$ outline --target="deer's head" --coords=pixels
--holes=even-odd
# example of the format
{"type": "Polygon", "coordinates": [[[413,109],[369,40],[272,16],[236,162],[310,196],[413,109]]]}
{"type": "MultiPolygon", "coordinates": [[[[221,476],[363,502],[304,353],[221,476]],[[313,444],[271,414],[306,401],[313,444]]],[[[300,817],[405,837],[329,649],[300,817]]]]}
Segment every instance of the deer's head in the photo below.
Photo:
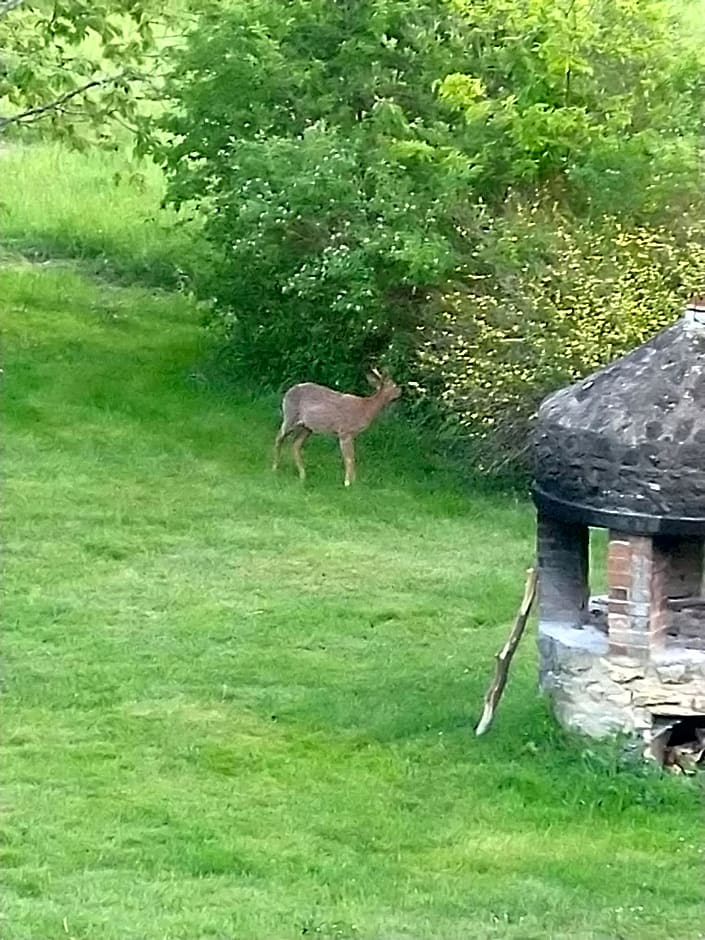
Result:
{"type": "Polygon", "coordinates": [[[367,374],[367,380],[375,389],[375,394],[379,395],[386,402],[390,402],[399,398],[402,392],[401,388],[387,375],[382,373],[377,368],[372,368],[367,374]]]}

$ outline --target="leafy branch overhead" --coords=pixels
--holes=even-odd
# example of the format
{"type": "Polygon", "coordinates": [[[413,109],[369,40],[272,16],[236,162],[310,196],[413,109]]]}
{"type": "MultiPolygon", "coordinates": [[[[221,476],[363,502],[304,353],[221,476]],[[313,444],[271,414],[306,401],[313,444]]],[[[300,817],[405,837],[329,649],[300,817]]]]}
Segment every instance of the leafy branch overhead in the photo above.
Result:
{"type": "Polygon", "coordinates": [[[140,119],[146,112],[150,100],[160,96],[159,57],[154,54],[165,32],[180,30],[188,15],[183,14],[177,23],[156,0],[57,0],[53,3],[34,3],[21,0],[0,0],[0,135],[16,127],[41,125],[42,129],[77,146],[96,139],[111,144],[116,121],[138,134],[143,133],[140,119]]]}

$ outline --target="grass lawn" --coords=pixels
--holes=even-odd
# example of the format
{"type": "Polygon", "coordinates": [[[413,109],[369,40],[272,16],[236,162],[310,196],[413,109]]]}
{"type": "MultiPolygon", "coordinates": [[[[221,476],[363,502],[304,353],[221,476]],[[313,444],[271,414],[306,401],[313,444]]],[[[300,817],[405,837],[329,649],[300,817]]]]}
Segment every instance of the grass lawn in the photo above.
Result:
{"type": "MultiPolygon", "coordinates": [[[[517,606],[534,548],[531,506],[454,486],[391,415],[359,441],[359,485],[346,492],[336,446],[315,438],[307,448],[308,484],[302,489],[288,460],[277,477],[268,468],[278,418],[275,401],[254,401],[217,389],[202,374],[197,314],[185,297],[98,281],[66,263],[33,264],[8,256],[0,268],[4,355],[4,588],[0,937],[4,940],[285,940],[301,937],[421,940],[580,938],[695,940],[703,935],[703,819],[699,784],[623,768],[606,750],[571,741],[556,730],[537,694],[533,643],[525,642],[492,732],[478,741],[472,733],[492,664],[517,606]]],[[[87,165],[73,160],[38,214],[30,162],[24,161],[25,184],[0,176],[0,198],[21,233],[23,214],[34,237],[87,239],[101,192],[82,190],[82,212],[61,196],[87,165]]],[[[122,251],[138,221],[137,197],[110,220],[122,251]]]]}

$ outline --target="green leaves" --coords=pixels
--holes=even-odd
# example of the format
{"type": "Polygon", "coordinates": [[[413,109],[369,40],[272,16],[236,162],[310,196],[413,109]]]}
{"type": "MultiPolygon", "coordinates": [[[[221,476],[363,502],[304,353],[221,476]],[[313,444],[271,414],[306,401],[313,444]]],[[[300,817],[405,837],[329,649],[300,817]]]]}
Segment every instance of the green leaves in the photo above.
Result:
{"type": "Polygon", "coordinates": [[[486,88],[481,80],[461,73],[450,73],[436,84],[438,94],[441,100],[446,102],[466,113],[470,112],[474,116],[479,101],[486,96],[486,88]]]}
{"type": "Polygon", "coordinates": [[[454,55],[428,14],[443,10],[443,4],[425,3],[411,11],[396,0],[362,5],[298,2],[283,19],[277,2],[253,1],[204,20],[184,50],[175,54],[169,88],[177,107],[163,122],[173,141],[158,152],[170,176],[169,196],[177,205],[196,198],[207,211],[206,234],[220,250],[216,275],[209,289],[222,310],[234,310],[238,321],[233,346],[244,367],[275,384],[304,373],[332,383],[361,381],[369,360],[385,354],[398,329],[413,329],[425,285],[449,274],[454,266],[452,242],[442,229],[448,193],[462,194],[470,177],[467,158],[453,146],[442,105],[432,87],[439,70],[454,55]]]}
{"type": "Polygon", "coordinates": [[[115,144],[111,137],[117,123],[136,129],[144,114],[136,102],[157,96],[160,80],[153,53],[156,48],[155,29],[169,23],[170,15],[154,0],[104,0],[97,2],[82,0],[57,0],[53,4],[29,3],[8,5],[8,0],[0,0],[0,47],[3,51],[3,68],[0,74],[0,114],[0,134],[13,129],[30,127],[59,137],[76,146],[99,143],[115,144]]]}
{"type": "Polygon", "coordinates": [[[701,223],[667,227],[651,225],[627,229],[613,217],[600,218],[599,224],[583,225],[547,205],[519,206],[504,219],[487,220],[485,238],[472,252],[477,277],[448,286],[435,296],[433,315],[424,327],[417,354],[419,384],[440,384],[440,396],[450,416],[452,433],[473,442],[474,453],[486,470],[495,470],[507,460],[516,467],[523,463],[528,431],[537,404],[549,391],[573,382],[643,342],[678,315],[686,298],[697,290],[705,272],[705,232],[701,223]]]}
{"type": "Polygon", "coordinates": [[[620,275],[601,266],[610,256],[609,238],[593,231],[606,212],[646,231],[697,192],[703,66],[700,53],[671,19],[666,0],[448,0],[341,2],[327,0],[244,0],[203,16],[186,44],[172,52],[167,87],[173,107],[160,123],[165,141],[153,150],[168,174],[168,199],[176,205],[196,203],[205,217],[205,232],[218,260],[205,290],[215,301],[215,318],[241,372],[273,386],[306,377],[333,384],[359,383],[371,358],[402,362],[470,435],[507,427],[510,445],[541,389],[587,367],[624,340],[608,338],[635,309],[610,294],[611,318],[586,323],[573,315],[581,278],[597,298],[596,270],[613,286],[620,275]],[[532,206],[553,206],[540,223],[526,224],[521,212],[532,206]]]}

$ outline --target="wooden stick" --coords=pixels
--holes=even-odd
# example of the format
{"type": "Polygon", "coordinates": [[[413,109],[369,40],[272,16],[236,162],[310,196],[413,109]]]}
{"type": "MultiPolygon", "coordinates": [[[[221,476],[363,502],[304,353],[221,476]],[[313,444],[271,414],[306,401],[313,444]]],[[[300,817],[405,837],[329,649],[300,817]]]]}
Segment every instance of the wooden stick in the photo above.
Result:
{"type": "Polygon", "coordinates": [[[496,708],[506,684],[510,664],[523,633],[536,595],[538,576],[536,568],[530,568],[527,574],[524,595],[515,621],[508,639],[500,651],[495,655],[496,663],[495,676],[486,694],[482,716],[476,728],[476,735],[480,736],[487,731],[492,722],[496,708]]]}

